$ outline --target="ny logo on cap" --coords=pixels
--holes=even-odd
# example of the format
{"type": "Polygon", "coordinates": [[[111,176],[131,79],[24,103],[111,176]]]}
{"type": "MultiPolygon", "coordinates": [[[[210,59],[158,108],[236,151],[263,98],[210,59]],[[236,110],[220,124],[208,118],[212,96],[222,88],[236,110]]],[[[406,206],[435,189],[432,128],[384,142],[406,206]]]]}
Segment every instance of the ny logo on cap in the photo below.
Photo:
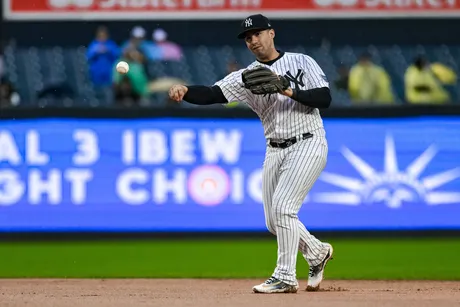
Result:
{"type": "Polygon", "coordinates": [[[253,25],[252,20],[253,19],[249,18],[245,20],[245,27],[249,27],[253,25]]]}

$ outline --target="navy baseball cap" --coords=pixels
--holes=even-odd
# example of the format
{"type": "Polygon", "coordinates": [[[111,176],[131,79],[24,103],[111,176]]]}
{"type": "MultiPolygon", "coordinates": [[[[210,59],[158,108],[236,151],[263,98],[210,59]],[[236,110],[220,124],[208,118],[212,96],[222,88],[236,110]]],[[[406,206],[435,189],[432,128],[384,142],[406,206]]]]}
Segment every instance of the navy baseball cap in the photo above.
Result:
{"type": "Polygon", "coordinates": [[[240,29],[240,33],[238,34],[238,38],[241,39],[245,37],[247,31],[258,30],[262,31],[263,30],[272,29],[271,23],[268,18],[260,14],[255,14],[257,15],[252,15],[246,18],[241,22],[240,29]]]}

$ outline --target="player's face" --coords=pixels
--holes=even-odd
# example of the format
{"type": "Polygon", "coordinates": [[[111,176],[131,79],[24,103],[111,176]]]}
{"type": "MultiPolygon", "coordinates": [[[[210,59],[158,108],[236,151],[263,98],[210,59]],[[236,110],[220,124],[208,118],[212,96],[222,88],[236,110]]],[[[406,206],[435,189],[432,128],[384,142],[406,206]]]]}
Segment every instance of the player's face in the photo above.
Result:
{"type": "Polygon", "coordinates": [[[270,54],[272,50],[274,45],[273,40],[274,36],[274,32],[271,30],[265,30],[261,31],[252,31],[248,32],[245,38],[245,41],[248,48],[250,50],[259,58],[263,58],[270,54]]]}

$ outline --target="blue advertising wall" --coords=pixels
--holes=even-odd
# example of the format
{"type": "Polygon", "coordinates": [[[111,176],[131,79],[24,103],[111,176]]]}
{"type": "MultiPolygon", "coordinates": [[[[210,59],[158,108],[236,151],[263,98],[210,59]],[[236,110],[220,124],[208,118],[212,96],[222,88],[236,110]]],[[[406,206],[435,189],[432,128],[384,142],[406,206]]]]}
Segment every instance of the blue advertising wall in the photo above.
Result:
{"type": "MultiPolygon", "coordinates": [[[[265,231],[261,190],[262,168],[265,151],[265,141],[260,121],[252,119],[244,120],[217,120],[163,119],[141,120],[85,120],[53,119],[0,121],[0,231],[265,231]]],[[[460,117],[430,117],[403,119],[325,119],[329,151],[327,166],[307,197],[298,216],[311,230],[412,229],[460,229],[460,117]]]]}

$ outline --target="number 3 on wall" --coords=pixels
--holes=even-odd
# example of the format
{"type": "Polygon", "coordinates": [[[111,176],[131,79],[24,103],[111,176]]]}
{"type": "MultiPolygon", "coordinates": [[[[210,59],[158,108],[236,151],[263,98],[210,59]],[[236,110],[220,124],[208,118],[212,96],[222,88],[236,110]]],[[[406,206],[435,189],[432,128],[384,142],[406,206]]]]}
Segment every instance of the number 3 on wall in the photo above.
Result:
{"type": "Polygon", "coordinates": [[[93,131],[89,130],[75,130],[73,136],[75,142],[77,142],[77,148],[78,152],[73,155],[73,163],[76,165],[88,165],[93,164],[98,161],[100,155],[98,143],[98,137],[93,131]]]}

